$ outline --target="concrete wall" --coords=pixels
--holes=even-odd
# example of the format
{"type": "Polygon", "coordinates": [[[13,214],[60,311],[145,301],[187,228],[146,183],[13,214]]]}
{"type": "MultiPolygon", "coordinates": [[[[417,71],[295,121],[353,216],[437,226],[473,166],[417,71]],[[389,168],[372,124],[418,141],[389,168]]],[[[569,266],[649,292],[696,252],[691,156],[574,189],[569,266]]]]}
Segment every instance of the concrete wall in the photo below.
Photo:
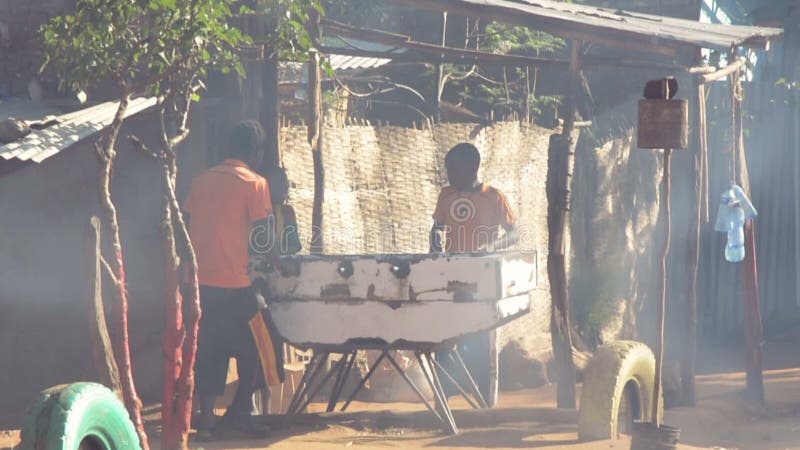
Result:
{"type": "MultiPolygon", "coordinates": [[[[95,379],[88,332],[86,276],[84,260],[84,236],[89,217],[98,212],[97,177],[98,165],[91,142],[84,141],[38,164],[33,163],[16,167],[0,176],[0,334],[0,427],[20,426],[26,408],[40,390],[57,384],[95,379]]],[[[112,190],[118,205],[130,296],[130,331],[135,374],[140,392],[149,400],[157,400],[160,389],[160,335],[162,311],[162,276],[159,240],[159,198],[160,182],[155,164],[122,142],[119,149],[112,190]]],[[[123,131],[122,136],[134,133],[147,139],[146,131],[155,125],[146,114],[135,117],[123,131]]]]}

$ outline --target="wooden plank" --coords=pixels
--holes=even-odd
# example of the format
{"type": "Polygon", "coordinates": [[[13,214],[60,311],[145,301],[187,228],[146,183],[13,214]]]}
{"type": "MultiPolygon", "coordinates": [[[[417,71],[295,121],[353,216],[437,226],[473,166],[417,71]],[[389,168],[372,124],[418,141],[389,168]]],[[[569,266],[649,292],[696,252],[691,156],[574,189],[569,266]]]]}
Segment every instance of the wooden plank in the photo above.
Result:
{"type": "Polygon", "coordinates": [[[119,370],[114,357],[106,321],[102,291],[102,268],[100,219],[94,215],[90,220],[86,232],[85,257],[87,273],[87,291],[89,295],[88,313],[89,323],[89,331],[92,344],[92,353],[94,365],[100,382],[120,396],[122,391],[119,370]]]}
{"type": "Polygon", "coordinates": [[[638,148],[660,148],[683,149],[688,147],[688,102],[683,99],[641,99],[639,103],[638,113],[637,144],[638,148]]]}

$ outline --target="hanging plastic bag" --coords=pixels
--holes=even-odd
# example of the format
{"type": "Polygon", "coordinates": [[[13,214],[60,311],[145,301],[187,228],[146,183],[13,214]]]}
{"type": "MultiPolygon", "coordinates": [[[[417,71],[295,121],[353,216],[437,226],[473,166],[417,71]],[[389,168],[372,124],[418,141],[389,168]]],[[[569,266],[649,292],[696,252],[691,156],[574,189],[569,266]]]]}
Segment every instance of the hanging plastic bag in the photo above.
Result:
{"type": "Polygon", "coordinates": [[[732,182],[730,188],[721,194],[720,201],[715,227],[715,231],[727,233],[727,241],[725,249],[725,259],[730,262],[740,262],[744,260],[745,256],[745,243],[744,226],[747,220],[751,220],[757,216],[757,212],[754,207],[741,188],[732,182]]]}

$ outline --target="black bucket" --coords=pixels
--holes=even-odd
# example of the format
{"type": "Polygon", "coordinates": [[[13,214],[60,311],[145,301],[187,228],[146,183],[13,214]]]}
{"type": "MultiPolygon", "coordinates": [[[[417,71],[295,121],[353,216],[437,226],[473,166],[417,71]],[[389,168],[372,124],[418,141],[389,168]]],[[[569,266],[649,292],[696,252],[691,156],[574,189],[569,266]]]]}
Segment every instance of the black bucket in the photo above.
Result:
{"type": "Polygon", "coordinates": [[[679,439],[680,429],[664,425],[663,424],[659,427],[652,423],[646,422],[635,421],[632,428],[631,439],[631,450],[673,450],[677,449],[679,439]]]}

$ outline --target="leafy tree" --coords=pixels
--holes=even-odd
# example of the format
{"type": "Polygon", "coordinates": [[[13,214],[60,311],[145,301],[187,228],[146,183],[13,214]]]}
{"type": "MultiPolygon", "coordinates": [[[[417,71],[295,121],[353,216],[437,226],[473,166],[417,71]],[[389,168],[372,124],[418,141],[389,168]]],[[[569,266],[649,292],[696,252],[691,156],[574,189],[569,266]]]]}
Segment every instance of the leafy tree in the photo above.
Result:
{"type": "MultiPolygon", "coordinates": [[[[538,68],[527,68],[496,66],[469,66],[445,65],[443,82],[440,95],[451,102],[463,105],[474,111],[481,113],[490,112],[502,116],[514,116],[528,120],[543,113],[545,108],[554,108],[559,101],[558,97],[536,95],[538,75],[538,68]]],[[[477,50],[498,54],[509,54],[529,56],[547,56],[551,57],[564,56],[566,46],[563,40],[546,33],[525,27],[513,26],[497,22],[489,22],[484,26],[478,22],[474,30],[467,37],[467,42],[474,42],[477,50]]]]}
{"type": "Polygon", "coordinates": [[[193,374],[200,309],[194,253],[175,193],[177,170],[177,147],[189,134],[187,123],[192,101],[198,101],[208,70],[244,72],[237,53],[241,47],[253,45],[253,41],[230,23],[239,16],[270,19],[258,44],[272,57],[303,59],[312,43],[303,25],[310,8],[321,8],[316,0],[275,0],[258,9],[241,6],[233,0],[78,0],[74,14],[55,18],[42,29],[47,65],[57,72],[62,87],[87,89],[99,82],[112,81],[119,103],[113,122],[101,135],[96,145],[100,165],[99,186],[101,202],[111,235],[113,254],[106,265],[115,285],[112,315],[116,325],[114,353],[121,372],[123,398],[145,450],[150,449],[141,418],[141,402],[137,394],[131,369],[127,319],[127,297],[123,256],[116,208],[109,188],[118,137],[129,101],[133,96],[156,94],[160,121],[159,148],[150,151],[135,135],[130,137],[136,146],[160,163],[162,176],[162,238],[166,275],[166,315],[164,339],[165,358],[162,421],[162,449],[187,449],[194,381],[193,374]],[[179,288],[179,275],[184,267],[189,275],[187,317],[182,317],[183,301],[179,288]]]}

